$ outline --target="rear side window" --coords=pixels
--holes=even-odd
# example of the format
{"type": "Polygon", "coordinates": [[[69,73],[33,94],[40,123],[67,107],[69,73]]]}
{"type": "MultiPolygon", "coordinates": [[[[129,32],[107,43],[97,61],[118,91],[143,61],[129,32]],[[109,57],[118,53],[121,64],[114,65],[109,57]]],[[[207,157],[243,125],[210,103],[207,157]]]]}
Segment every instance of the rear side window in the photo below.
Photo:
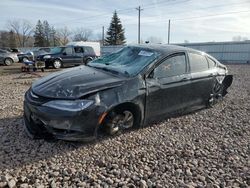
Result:
{"type": "Polygon", "coordinates": [[[75,53],[83,53],[83,48],[81,47],[74,47],[75,53]]]}
{"type": "Polygon", "coordinates": [[[216,66],[216,62],[210,58],[208,56],[207,58],[209,66],[209,68],[212,68],[216,66]]]}
{"type": "Polygon", "coordinates": [[[204,71],[208,69],[208,63],[205,56],[199,54],[193,53],[189,53],[189,60],[190,64],[191,72],[197,72],[204,71]]]}
{"type": "Polygon", "coordinates": [[[178,54],[168,58],[161,63],[156,69],[155,67],[154,73],[154,77],[158,78],[162,78],[174,76],[181,75],[185,73],[186,71],[186,61],[185,54],[178,54]]]}

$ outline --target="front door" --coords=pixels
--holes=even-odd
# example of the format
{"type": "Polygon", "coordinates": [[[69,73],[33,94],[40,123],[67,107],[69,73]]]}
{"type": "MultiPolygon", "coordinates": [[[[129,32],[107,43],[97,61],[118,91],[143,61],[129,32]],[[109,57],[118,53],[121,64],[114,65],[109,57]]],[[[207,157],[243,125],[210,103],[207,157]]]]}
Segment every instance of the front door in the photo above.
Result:
{"type": "Polygon", "coordinates": [[[190,80],[191,76],[188,72],[186,59],[187,59],[186,55],[183,51],[183,53],[177,53],[167,57],[151,72],[146,80],[147,89],[146,106],[146,116],[148,119],[148,121],[153,120],[159,120],[163,117],[176,113],[182,110],[188,102],[191,84],[190,85],[190,80]]]}
{"type": "Polygon", "coordinates": [[[63,52],[61,58],[64,65],[68,65],[73,64],[74,60],[74,56],[73,49],[72,47],[66,47],[63,52]]]}

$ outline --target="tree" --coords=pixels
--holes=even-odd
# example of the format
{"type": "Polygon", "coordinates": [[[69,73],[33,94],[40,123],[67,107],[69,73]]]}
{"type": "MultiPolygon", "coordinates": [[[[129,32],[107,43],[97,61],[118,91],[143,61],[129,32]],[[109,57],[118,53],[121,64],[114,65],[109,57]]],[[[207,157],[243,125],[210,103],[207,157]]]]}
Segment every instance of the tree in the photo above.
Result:
{"type": "Polygon", "coordinates": [[[243,37],[239,35],[240,36],[234,36],[232,39],[232,41],[245,41],[249,39],[247,37],[243,37]]]}
{"type": "Polygon", "coordinates": [[[8,44],[9,42],[8,46],[11,48],[16,48],[17,46],[16,41],[16,37],[14,31],[11,30],[8,34],[8,40],[9,38],[8,42],[9,40],[8,44]]]}
{"type": "Polygon", "coordinates": [[[8,25],[9,29],[13,31],[17,37],[19,45],[17,46],[24,47],[25,47],[25,45],[31,36],[32,32],[33,32],[33,28],[30,22],[26,20],[12,20],[8,22],[8,25]]]}
{"type": "Polygon", "coordinates": [[[120,19],[119,19],[116,11],[115,11],[112,18],[110,25],[107,32],[107,36],[105,40],[105,41],[107,44],[108,45],[121,45],[126,43],[124,33],[125,32],[121,23],[120,19]]]}
{"type": "Polygon", "coordinates": [[[71,33],[67,27],[65,26],[66,27],[57,30],[57,33],[59,41],[61,45],[66,45],[69,41],[69,37],[71,34],[71,33]]]}
{"type": "Polygon", "coordinates": [[[4,31],[0,31],[0,47],[8,47],[8,32],[4,31]]]}
{"type": "Polygon", "coordinates": [[[46,20],[44,21],[43,22],[43,27],[44,31],[43,29],[44,37],[45,40],[44,41],[45,44],[43,44],[47,47],[50,46],[51,40],[51,29],[49,24],[47,20],[46,20]]]}
{"type": "Polygon", "coordinates": [[[35,31],[34,38],[35,39],[34,46],[39,47],[43,47],[45,46],[45,42],[44,29],[42,22],[39,20],[38,20],[35,31]]]}
{"type": "Polygon", "coordinates": [[[74,32],[73,39],[73,41],[88,41],[92,35],[93,34],[92,30],[88,29],[81,28],[77,28],[74,32]]]}
{"type": "Polygon", "coordinates": [[[52,25],[50,33],[50,38],[51,42],[50,40],[50,46],[56,46],[60,45],[60,43],[58,35],[54,27],[52,25]]]}

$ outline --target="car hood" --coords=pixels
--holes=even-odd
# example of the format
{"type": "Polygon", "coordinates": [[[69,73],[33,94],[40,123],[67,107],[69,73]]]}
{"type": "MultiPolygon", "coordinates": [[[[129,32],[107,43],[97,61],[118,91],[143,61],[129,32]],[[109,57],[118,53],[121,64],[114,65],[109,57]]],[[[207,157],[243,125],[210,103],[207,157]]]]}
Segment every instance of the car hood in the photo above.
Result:
{"type": "Polygon", "coordinates": [[[83,65],[78,67],[73,68],[51,74],[36,81],[32,85],[32,92],[39,96],[51,98],[66,99],[75,99],[83,97],[88,94],[94,93],[99,91],[116,87],[120,86],[125,81],[123,77],[118,77],[109,73],[104,72],[100,70],[83,65]]]}

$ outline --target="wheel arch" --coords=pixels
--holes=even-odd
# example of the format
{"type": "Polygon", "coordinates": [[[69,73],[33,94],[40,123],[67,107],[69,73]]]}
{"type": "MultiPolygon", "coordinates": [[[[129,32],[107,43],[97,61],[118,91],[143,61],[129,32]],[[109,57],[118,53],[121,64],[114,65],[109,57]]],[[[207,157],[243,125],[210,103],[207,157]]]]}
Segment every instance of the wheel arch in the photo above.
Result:
{"type": "Polygon", "coordinates": [[[135,127],[140,127],[142,125],[143,111],[139,105],[135,103],[131,102],[123,102],[125,103],[121,103],[111,107],[108,111],[107,109],[107,115],[111,113],[115,112],[115,113],[120,111],[121,110],[129,110],[134,114],[135,118],[135,127]]]}

